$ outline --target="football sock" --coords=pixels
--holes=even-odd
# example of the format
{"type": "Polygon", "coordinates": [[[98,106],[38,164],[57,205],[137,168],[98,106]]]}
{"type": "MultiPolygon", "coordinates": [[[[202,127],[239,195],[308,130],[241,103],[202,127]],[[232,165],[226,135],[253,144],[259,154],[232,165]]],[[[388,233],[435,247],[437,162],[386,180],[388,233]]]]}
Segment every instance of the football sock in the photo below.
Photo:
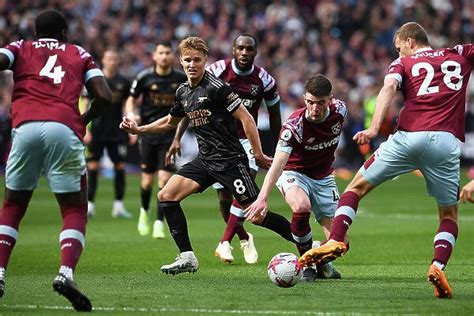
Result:
{"type": "Polygon", "coordinates": [[[273,231],[278,234],[291,243],[295,243],[291,231],[291,224],[286,218],[279,214],[268,211],[264,219],[261,224],[256,224],[263,227],[264,227],[273,231]]]}
{"type": "Polygon", "coordinates": [[[68,279],[73,280],[73,269],[69,267],[61,265],[61,266],[59,270],[59,274],[60,273],[67,277],[68,279]]]}
{"type": "Polygon", "coordinates": [[[0,267],[6,268],[8,264],[12,251],[15,245],[18,238],[18,229],[20,222],[25,214],[28,203],[24,204],[20,204],[13,202],[7,202],[4,198],[3,203],[2,210],[0,214],[0,267]]]}
{"type": "Polygon", "coordinates": [[[456,222],[450,219],[443,219],[440,223],[437,233],[434,239],[434,256],[432,262],[437,262],[443,265],[443,269],[447,263],[450,257],[456,241],[458,233],[458,226],[456,222]]]}
{"type": "Polygon", "coordinates": [[[225,222],[227,223],[229,218],[231,205],[233,204],[233,201],[231,200],[225,199],[221,199],[220,195],[219,198],[219,206],[220,212],[225,222]]]}
{"type": "Polygon", "coordinates": [[[175,201],[168,201],[164,202],[159,202],[162,208],[167,222],[169,227],[170,233],[179,249],[181,253],[187,251],[192,251],[191,243],[189,238],[187,224],[185,216],[179,202],[175,201]]]}
{"type": "Polygon", "coordinates": [[[330,235],[328,239],[332,239],[341,242],[343,242],[349,228],[355,217],[357,211],[358,205],[360,199],[358,195],[351,191],[348,191],[343,193],[339,202],[331,227],[331,231],[330,235]]]}
{"type": "Polygon", "coordinates": [[[244,237],[240,239],[240,234],[239,236],[240,240],[248,240],[248,235],[243,228],[243,225],[245,218],[239,217],[231,213],[230,214],[227,223],[225,231],[221,241],[222,242],[226,241],[231,242],[231,241],[237,230],[243,231],[246,234],[242,236],[244,237]]]}
{"type": "MultiPolygon", "coordinates": [[[[234,234],[237,234],[240,240],[248,240],[249,236],[244,227],[245,217],[236,215],[238,219],[238,222],[236,223],[235,232],[234,234]]],[[[230,213],[237,214],[244,214],[242,208],[236,199],[233,199],[230,213]]],[[[231,240],[233,236],[232,235],[229,241],[231,240]]]]}
{"type": "Polygon", "coordinates": [[[163,209],[160,202],[157,199],[157,220],[158,220],[163,222],[164,220],[164,214],[163,209]]]}
{"type": "Polygon", "coordinates": [[[147,189],[141,188],[140,191],[141,202],[142,208],[146,211],[150,210],[149,209],[150,201],[151,197],[152,189],[147,189]]]}
{"type": "Polygon", "coordinates": [[[96,191],[97,187],[98,171],[96,170],[88,170],[88,199],[90,202],[94,202],[95,198],[96,191]]]}
{"type": "Polygon", "coordinates": [[[125,188],[125,171],[122,169],[115,169],[114,187],[115,191],[115,200],[123,200],[125,188]]]}
{"type": "Polygon", "coordinates": [[[311,212],[306,212],[304,213],[292,213],[291,228],[292,236],[295,242],[300,255],[303,255],[304,253],[312,248],[312,234],[310,225],[309,221],[311,212]]]}
{"type": "Polygon", "coordinates": [[[61,265],[69,267],[74,270],[78,262],[85,244],[85,234],[87,218],[87,204],[81,204],[79,205],[60,205],[61,213],[63,220],[63,226],[60,234],[61,254],[61,265]]]}

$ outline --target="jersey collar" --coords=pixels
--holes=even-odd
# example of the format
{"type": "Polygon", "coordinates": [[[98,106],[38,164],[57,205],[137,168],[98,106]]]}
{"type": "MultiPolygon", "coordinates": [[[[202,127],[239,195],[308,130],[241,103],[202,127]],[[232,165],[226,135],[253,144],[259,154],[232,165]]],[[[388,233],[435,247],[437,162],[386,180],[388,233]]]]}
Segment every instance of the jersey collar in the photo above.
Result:
{"type": "Polygon", "coordinates": [[[433,48],[429,47],[422,47],[424,48],[420,48],[415,51],[414,54],[425,51],[433,50],[433,48]]]}
{"type": "Polygon", "coordinates": [[[53,41],[58,42],[58,40],[53,38],[41,38],[37,40],[40,41],[53,41]]]}
{"type": "Polygon", "coordinates": [[[252,68],[247,71],[242,71],[238,68],[236,64],[235,59],[232,59],[231,62],[232,68],[234,72],[238,75],[245,76],[250,75],[254,70],[254,66],[252,63],[252,68]]]}

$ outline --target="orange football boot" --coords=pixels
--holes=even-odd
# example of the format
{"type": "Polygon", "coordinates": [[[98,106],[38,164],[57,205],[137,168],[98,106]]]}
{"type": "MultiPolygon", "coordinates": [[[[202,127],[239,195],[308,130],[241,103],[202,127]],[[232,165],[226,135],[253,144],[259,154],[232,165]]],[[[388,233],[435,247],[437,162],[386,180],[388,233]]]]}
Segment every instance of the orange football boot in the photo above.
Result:
{"type": "Polygon", "coordinates": [[[332,261],[346,253],[347,248],[344,242],[340,242],[333,240],[329,240],[324,244],[317,248],[310,249],[306,252],[300,257],[299,262],[302,266],[306,267],[310,267],[314,265],[318,265],[332,261]]]}
{"type": "Polygon", "coordinates": [[[445,274],[439,267],[434,264],[432,264],[429,269],[427,276],[429,281],[434,287],[434,293],[437,298],[452,298],[452,290],[448,283],[447,278],[446,280],[445,274]]]}

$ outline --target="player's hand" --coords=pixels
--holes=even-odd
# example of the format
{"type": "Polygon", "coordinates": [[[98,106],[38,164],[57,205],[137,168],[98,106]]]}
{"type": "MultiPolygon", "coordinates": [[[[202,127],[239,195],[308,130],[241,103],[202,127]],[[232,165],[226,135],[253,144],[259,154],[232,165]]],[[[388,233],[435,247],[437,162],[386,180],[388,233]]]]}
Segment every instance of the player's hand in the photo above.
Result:
{"type": "Polygon", "coordinates": [[[259,224],[262,222],[266,215],[267,211],[267,200],[259,195],[255,201],[249,206],[244,210],[245,215],[246,219],[250,221],[255,224],[259,224]]]}
{"type": "Polygon", "coordinates": [[[169,165],[175,162],[176,156],[181,156],[181,144],[179,140],[173,140],[172,145],[171,143],[170,147],[166,153],[165,160],[165,165],[169,165]]]}
{"type": "Polygon", "coordinates": [[[119,126],[122,129],[129,133],[134,135],[138,134],[139,130],[138,131],[138,126],[135,120],[128,117],[123,117],[122,121],[119,126]]]}
{"type": "Polygon", "coordinates": [[[358,145],[363,145],[368,143],[379,134],[375,131],[369,128],[365,130],[357,132],[354,136],[353,139],[358,145]]]}
{"type": "Polygon", "coordinates": [[[471,180],[470,182],[463,187],[460,193],[460,200],[463,202],[468,201],[472,203],[474,203],[473,192],[474,194],[474,180],[471,180]]]}
{"type": "Polygon", "coordinates": [[[255,158],[257,166],[263,169],[264,169],[268,170],[270,167],[272,163],[272,158],[262,153],[261,155],[255,155],[255,158]]]}
{"type": "Polygon", "coordinates": [[[84,144],[88,145],[90,144],[92,140],[92,136],[91,132],[87,129],[86,128],[86,133],[83,139],[84,144]]]}

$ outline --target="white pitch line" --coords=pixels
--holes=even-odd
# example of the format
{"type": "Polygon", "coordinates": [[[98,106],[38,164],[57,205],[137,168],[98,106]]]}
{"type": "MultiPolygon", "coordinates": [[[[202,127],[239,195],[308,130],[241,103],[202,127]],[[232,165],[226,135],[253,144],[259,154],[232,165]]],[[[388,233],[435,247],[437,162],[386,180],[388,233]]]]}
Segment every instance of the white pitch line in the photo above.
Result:
{"type": "MultiPolygon", "coordinates": [[[[154,312],[185,313],[214,314],[249,314],[272,315],[313,315],[322,316],[337,315],[337,313],[329,313],[305,311],[285,311],[281,310],[277,311],[253,310],[234,310],[212,309],[202,309],[158,308],[148,307],[150,308],[130,307],[125,307],[121,308],[113,307],[93,307],[93,311],[112,312],[126,312],[147,313],[154,312]]],[[[73,307],[63,306],[41,305],[8,305],[4,304],[1,309],[14,309],[37,310],[73,310],[73,307]]]]}

